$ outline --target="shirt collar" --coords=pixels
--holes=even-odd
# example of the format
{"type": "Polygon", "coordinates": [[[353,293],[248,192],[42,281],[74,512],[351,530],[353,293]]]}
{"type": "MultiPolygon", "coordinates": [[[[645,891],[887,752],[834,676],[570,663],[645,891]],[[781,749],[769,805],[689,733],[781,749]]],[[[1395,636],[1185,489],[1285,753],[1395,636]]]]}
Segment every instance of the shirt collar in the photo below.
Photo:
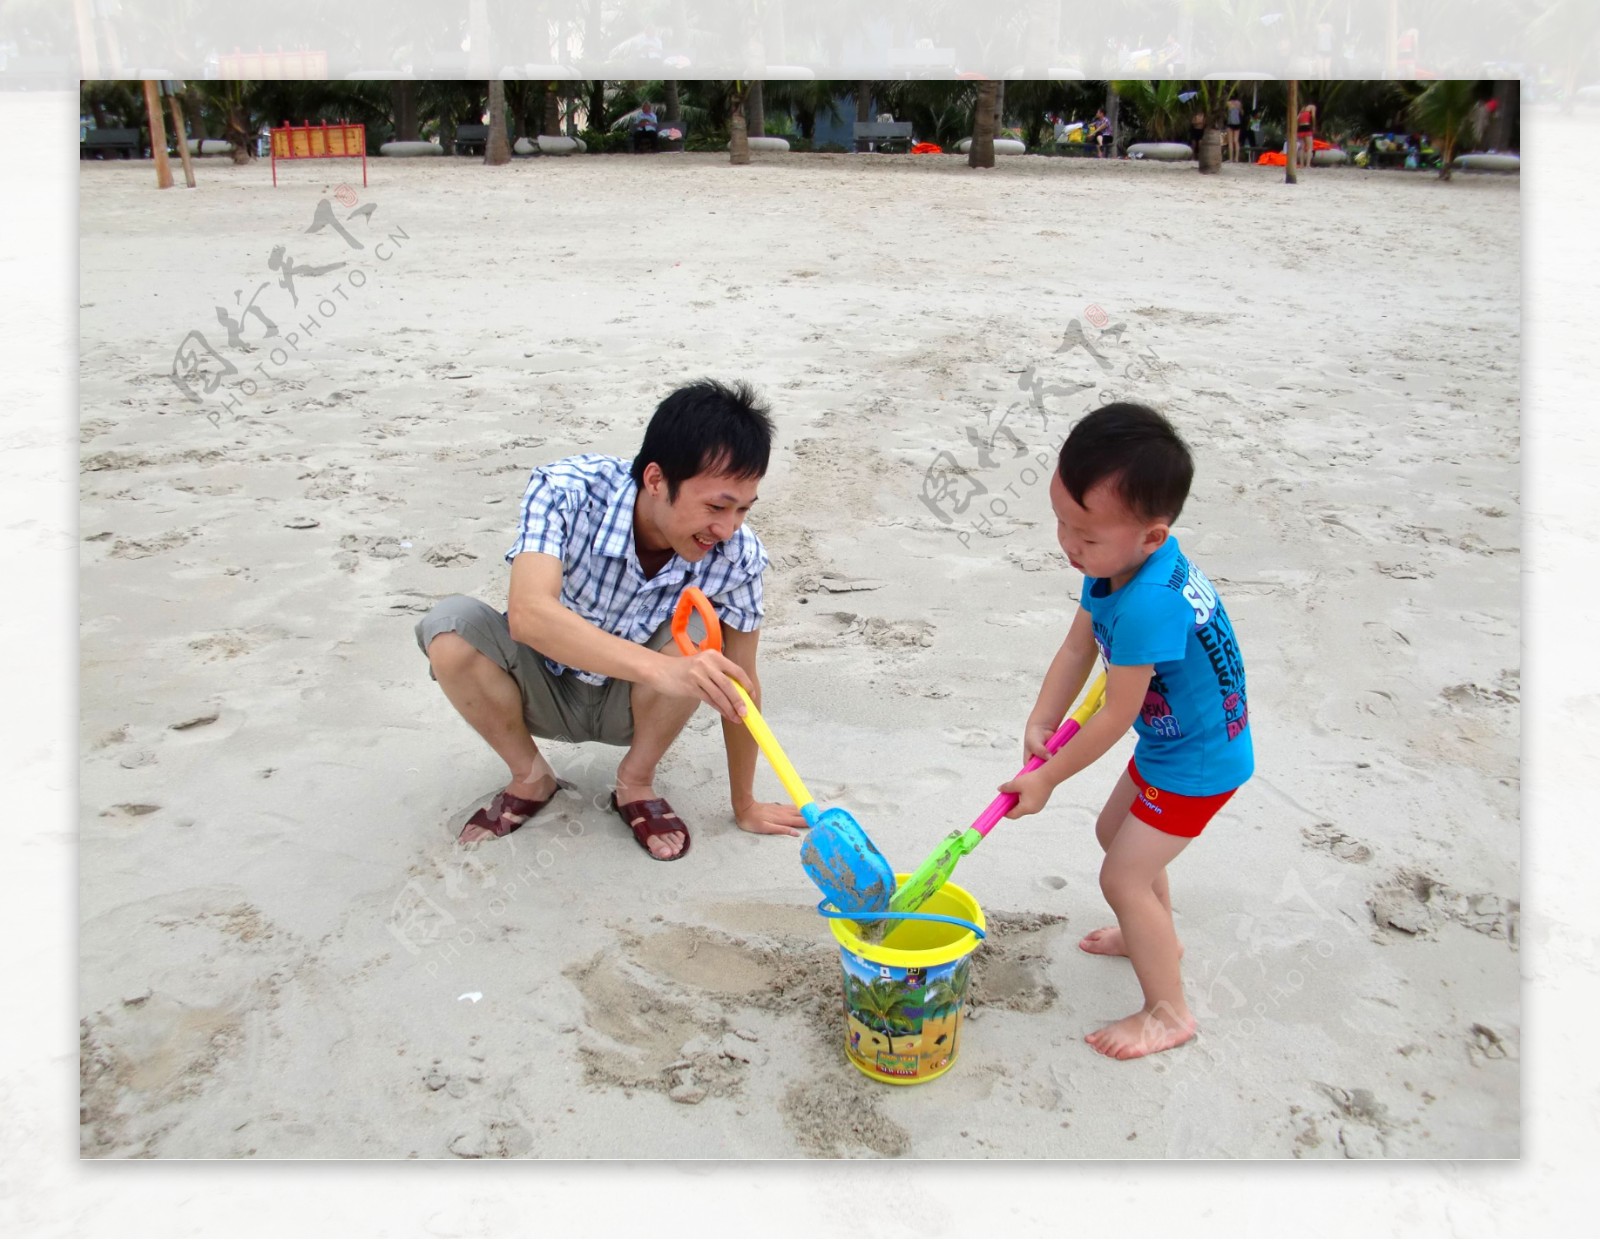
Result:
{"type": "Polygon", "coordinates": [[[596,554],[612,558],[633,558],[634,544],[633,517],[638,488],[630,473],[624,475],[607,502],[592,543],[592,549],[596,554]]]}
{"type": "MultiPolygon", "coordinates": [[[[637,555],[634,526],[634,516],[639,486],[627,472],[607,503],[591,546],[596,554],[615,559],[624,559],[642,578],[643,572],[637,555]]],[[[674,553],[658,572],[645,583],[648,589],[694,579],[694,568],[674,553]]],[[[710,554],[714,555],[721,550],[719,546],[710,554]]]]}

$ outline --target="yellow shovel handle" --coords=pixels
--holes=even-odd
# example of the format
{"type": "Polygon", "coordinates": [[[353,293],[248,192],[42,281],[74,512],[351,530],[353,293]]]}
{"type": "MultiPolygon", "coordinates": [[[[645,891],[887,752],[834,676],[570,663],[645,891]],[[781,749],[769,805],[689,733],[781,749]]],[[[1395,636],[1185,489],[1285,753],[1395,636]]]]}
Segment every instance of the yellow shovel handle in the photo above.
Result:
{"type": "Polygon", "coordinates": [[[814,800],[747,691],[735,681],[734,686],[748,708],[743,720],[796,807],[802,809],[814,800]]]}
{"type": "Polygon", "coordinates": [[[1069,717],[1077,721],[1081,728],[1104,704],[1106,688],[1106,673],[1102,670],[1079,706],[1069,717]]]}
{"type": "MultiPolygon", "coordinates": [[[[676,643],[686,656],[710,650],[721,652],[722,646],[720,623],[714,608],[703,592],[692,586],[685,589],[676,606],[671,629],[676,643]],[[690,612],[698,612],[706,629],[706,638],[697,647],[686,630],[690,612]]],[[[797,808],[803,810],[814,800],[748,693],[736,680],[731,682],[747,707],[744,722],[797,808]]]]}

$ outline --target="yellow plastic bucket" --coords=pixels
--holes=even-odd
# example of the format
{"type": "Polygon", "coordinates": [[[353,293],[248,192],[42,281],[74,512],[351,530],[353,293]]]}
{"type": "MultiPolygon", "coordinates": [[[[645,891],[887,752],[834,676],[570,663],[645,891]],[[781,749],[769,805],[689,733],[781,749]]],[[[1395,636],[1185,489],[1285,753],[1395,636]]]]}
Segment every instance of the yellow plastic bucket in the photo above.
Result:
{"type": "MultiPolygon", "coordinates": [[[[962,1012],[969,984],[970,956],[981,940],[969,929],[951,923],[907,920],[899,922],[880,944],[863,939],[857,922],[836,917],[828,922],[842,952],[847,1057],[862,1073],[889,1084],[920,1084],[942,1075],[954,1065],[959,1043],[962,1012]]],[[[972,895],[949,881],[922,905],[920,912],[960,917],[986,930],[982,910],[972,895]]],[[[903,882],[909,875],[899,874],[896,882],[903,882]]]]}

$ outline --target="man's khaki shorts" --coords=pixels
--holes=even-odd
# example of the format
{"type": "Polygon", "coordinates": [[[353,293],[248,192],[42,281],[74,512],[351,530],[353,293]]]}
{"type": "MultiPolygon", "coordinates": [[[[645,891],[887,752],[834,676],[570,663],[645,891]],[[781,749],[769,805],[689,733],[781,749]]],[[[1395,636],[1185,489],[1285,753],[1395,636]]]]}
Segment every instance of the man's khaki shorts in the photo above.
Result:
{"type": "MultiPolygon", "coordinates": [[[[525,721],[531,736],[577,742],[591,740],[620,747],[632,744],[631,683],[612,678],[597,687],[570,674],[552,674],[539,652],[512,639],[507,616],[478,599],[456,594],[439,601],[414,627],[419,647],[426,654],[430,642],[441,633],[455,633],[511,675],[520,689],[525,721]]],[[[671,641],[670,622],[664,622],[645,644],[653,650],[663,650],[671,641]]]]}

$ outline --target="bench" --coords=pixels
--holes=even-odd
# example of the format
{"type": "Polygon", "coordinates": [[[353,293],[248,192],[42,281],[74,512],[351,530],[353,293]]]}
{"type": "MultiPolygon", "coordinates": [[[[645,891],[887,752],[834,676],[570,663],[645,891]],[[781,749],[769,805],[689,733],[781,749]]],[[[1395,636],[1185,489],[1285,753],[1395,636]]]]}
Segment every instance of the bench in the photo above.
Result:
{"type": "Polygon", "coordinates": [[[127,159],[142,155],[143,145],[140,130],[128,128],[90,129],[80,143],[80,158],[105,158],[109,153],[120,152],[122,158],[127,159]]]}
{"type": "Polygon", "coordinates": [[[489,132],[489,126],[481,124],[458,124],[456,129],[455,150],[457,155],[485,155],[489,132]]]}
{"type": "Polygon", "coordinates": [[[890,154],[897,145],[903,153],[909,151],[913,136],[913,126],[911,122],[901,121],[883,122],[879,121],[863,122],[854,122],[853,134],[855,149],[858,153],[880,149],[890,154]]]}

